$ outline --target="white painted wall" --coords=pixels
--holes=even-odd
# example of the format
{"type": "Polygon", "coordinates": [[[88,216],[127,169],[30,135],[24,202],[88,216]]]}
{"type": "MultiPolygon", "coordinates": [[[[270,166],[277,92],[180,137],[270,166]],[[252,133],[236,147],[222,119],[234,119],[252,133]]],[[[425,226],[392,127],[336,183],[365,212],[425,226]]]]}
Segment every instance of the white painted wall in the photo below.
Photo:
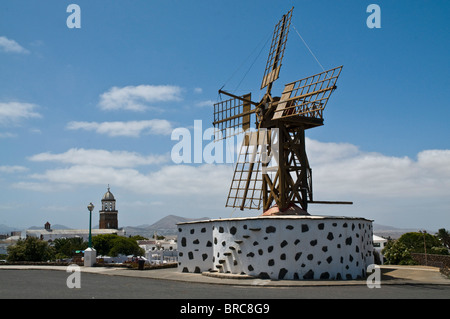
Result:
{"type": "Polygon", "coordinates": [[[214,270],[236,274],[244,274],[274,279],[355,279],[365,276],[368,265],[373,263],[372,224],[370,220],[359,218],[308,216],[263,216],[250,218],[235,218],[183,223],[178,224],[179,272],[200,272],[214,270]]]}

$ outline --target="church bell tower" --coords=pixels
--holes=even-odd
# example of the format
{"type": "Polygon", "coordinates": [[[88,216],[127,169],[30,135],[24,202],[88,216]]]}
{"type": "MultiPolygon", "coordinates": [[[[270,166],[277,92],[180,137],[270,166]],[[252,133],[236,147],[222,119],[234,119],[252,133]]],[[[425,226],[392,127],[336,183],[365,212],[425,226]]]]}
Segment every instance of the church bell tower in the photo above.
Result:
{"type": "Polygon", "coordinates": [[[102,199],[102,209],[100,212],[99,229],[118,229],[118,212],[116,209],[116,201],[113,194],[110,192],[110,188],[108,184],[107,192],[104,195],[102,199]]]}

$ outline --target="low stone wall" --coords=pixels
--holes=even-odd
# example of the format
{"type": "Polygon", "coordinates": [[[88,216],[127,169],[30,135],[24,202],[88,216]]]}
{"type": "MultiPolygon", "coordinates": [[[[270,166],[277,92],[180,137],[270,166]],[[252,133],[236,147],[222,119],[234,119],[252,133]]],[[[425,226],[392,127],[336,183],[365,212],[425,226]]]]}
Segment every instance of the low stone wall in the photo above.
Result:
{"type": "Polygon", "coordinates": [[[311,216],[261,216],[257,217],[221,219],[182,223],[178,223],[179,272],[192,272],[217,271],[235,274],[241,274],[274,279],[296,279],[300,280],[311,279],[356,279],[365,277],[367,266],[373,264],[372,221],[360,218],[311,216]]]}
{"type": "Polygon", "coordinates": [[[450,268],[450,256],[448,255],[423,254],[421,253],[411,253],[411,255],[414,261],[421,265],[425,265],[443,268],[450,268]]]}

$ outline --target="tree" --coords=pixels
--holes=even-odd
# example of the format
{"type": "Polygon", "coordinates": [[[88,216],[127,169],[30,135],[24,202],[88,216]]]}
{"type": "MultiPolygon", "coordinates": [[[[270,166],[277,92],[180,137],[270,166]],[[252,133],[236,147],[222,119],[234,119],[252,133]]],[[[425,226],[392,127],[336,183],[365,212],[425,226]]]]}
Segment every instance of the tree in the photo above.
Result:
{"type": "Polygon", "coordinates": [[[402,265],[415,264],[411,256],[411,252],[409,248],[404,244],[398,240],[387,241],[386,247],[382,251],[384,256],[386,260],[386,264],[395,264],[402,265]]]}
{"type": "Polygon", "coordinates": [[[102,235],[97,235],[92,238],[92,243],[97,252],[97,255],[109,255],[109,252],[113,246],[113,240],[119,236],[116,234],[104,234],[102,235]]]}
{"type": "Polygon", "coordinates": [[[59,238],[54,240],[53,242],[57,258],[68,258],[73,256],[75,250],[83,250],[87,248],[88,247],[88,243],[84,241],[81,237],[75,237],[71,238],[59,238]]]}
{"type": "Polygon", "coordinates": [[[438,237],[427,233],[413,232],[403,234],[399,239],[393,241],[389,241],[383,251],[385,257],[388,264],[415,264],[410,253],[425,253],[425,248],[427,254],[448,254],[448,250],[443,245],[441,241],[438,237]]]}
{"type": "Polygon", "coordinates": [[[431,253],[432,247],[438,247],[442,245],[437,237],[427,233],[413,232],[409,232],[402,235],[398,240],[406,246],[411,252],[416,253],[425,253],[425,245],[426,247],[427,253],[431,253]]]}
{"type": "Polygon", "coordinates": [[[48,243],[35,237],[29,237],[25,239],[21,239],[14,245],[9,246],[7,250],[8,252],[8,261],[45,261],[54,259],[55,251],[53,247],[50,247],[48,243]]]}
{"type": "Polygon", "coordinates": [[[107,234],[105,235],[97,235],[92,238],[93,245],[99,255],[117,256],[118,254],[131,255],[144,255],[145,251],[141,249],[134,238],[128,238],[116,235],[117,234],[107,234]]]}
{"type": "Polygon", "coordinates": [[[113,246],[109,252],[110,257],[111,256],[116,256],[120,254],[127,255],[133,255],[140,256],[145,254],[145,251],[137,245],[137,241],[130,238],[122,237],[117,236],[119,237],[114,240],[113,246]]]}
{"type": "Polygon", "coordinates": [[[138,240],[148,240],[148,238],[144,237],[141,235],[137,235],[133,236],[129,236],[129,238],[131,238],[137,241],[138,240]]]}
{"type": "Polygon", "coordinates": [[[436,235],[436,236],[447,249],[450,249],[450,235],[448,231],[444,228],[440,229],[439,229],[437,234],[436,235]]]}

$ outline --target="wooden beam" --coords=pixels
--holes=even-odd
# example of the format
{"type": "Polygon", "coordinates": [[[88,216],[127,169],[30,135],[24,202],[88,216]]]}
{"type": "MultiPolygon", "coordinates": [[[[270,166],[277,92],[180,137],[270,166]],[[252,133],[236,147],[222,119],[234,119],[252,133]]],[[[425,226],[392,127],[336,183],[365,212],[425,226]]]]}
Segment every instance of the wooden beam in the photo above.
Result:
{"type": "Polygon", "coordinates": [[[253,104],[253,105],[257,106],[261,103],[254,102],[248,99],[230,93],[222,90],[219,90],[219,94],[224,94],[237,99],[247,103],[253,104]]]}
{"type": "Polygon", "coordinates": [[[308,201],[308,203],[315,204],[337,204],[352,205],[353,203],[354,202],[346,201],[308,201]]]}

